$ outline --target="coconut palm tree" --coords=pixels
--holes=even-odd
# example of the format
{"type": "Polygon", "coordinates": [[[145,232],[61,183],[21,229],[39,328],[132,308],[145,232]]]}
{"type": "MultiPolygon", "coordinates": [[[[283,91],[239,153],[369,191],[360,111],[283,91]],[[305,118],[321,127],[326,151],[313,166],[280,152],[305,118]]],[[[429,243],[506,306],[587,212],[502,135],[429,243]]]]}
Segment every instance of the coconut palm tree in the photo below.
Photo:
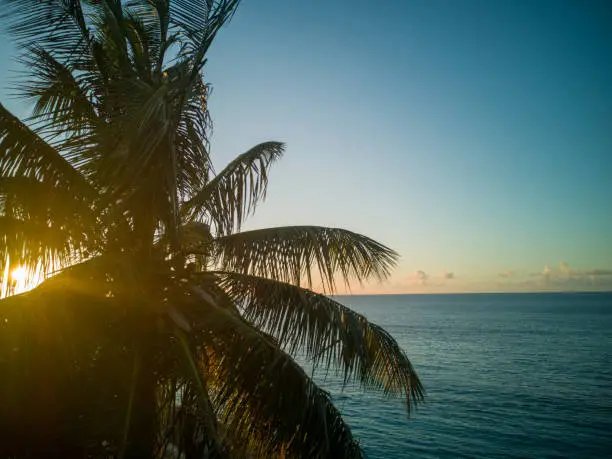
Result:
{"type": "Polygon", "coordinates": [[[371,239],[343,229],[303,226],[241,231],[242,224],[266,195],[269,169],[284,153],[284,144],[269,141],[249,149],[216,174],[208,154],[208,87],[202,78],[207,51],[219,29],[233,14],[240,0],[2,0],[0,12],[19,46],[26,74],[15,90],[31,104],[32,114],[22,122],[0,104],[0,270],[5,299],[0,302],[0,457],[164,457],[171,448],[185,457],[362,457],[361,449],[327,393],[319,388],[291,356],[300,353],[314,365],[335,369],[349,382],[405,398],[407,410],[424,396],[422,386],[408,358],[388,332],[331,298],[312,290],[313,282],[321,282],[326,292],[333,292],[337,283],[386,278],[396,261],[397,253],[371,239]],[[45,280],[31,291],[13,296],[11,274],[17,266],[45,280]]]}

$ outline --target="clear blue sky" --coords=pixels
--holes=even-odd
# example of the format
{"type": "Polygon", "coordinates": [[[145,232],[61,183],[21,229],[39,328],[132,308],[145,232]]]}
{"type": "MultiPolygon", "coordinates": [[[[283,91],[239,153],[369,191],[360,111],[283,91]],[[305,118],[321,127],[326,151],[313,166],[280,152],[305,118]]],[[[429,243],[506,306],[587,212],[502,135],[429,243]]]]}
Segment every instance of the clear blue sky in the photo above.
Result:
{"type": "MultiPolygon", "coordinates": [[[[249,228],[293,224],[313,224],[343,227],[372,236],[396,249],[403,258],[389,283],[354,290],[372,292],[593,289],[612,289],[612,3],[608,1],[530,1],[446,0],[324,1],[244,0],[232,22],[219,34],[210,54],[206,78],[214,87],[210,106],[215,126],[211,149],[218,168],[256,142],[273,139],[287,142],[287,156],[272,170],[268,198],[251,220],[249,228]]],[[[5,62],[12,50],[0,44],[0,57],[5,62]]]]}

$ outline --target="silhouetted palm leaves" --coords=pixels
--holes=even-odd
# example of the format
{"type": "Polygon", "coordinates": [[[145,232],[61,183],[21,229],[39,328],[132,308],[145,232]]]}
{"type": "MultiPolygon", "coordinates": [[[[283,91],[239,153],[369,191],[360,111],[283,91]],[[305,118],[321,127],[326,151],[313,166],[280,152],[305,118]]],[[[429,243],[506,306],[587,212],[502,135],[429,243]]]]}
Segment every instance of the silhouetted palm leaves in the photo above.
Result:
{"type": "Polygon", "coordinates": [[[284,153],[284,144],[266,141],[241,155],[215,175],[208,153],[208,88],[202,77],[206,53],[216,34],[237,8],[238,0],[2,0],[2,17],[22,49],[27,72],[17,90],[32,103],[32,116],[23,123],[0,105],[0,272],[4,294],[11,291],[10,271],[18,265],[50,277],[34,290],[0,301],[0,400],[1,457],[63,456],[68,457],[161,457],[173,446],[188,457],[361,457],[361,451],[328,395],[315,384],[290,355],[301,351],[317,365],[333,367],[365,388],[405,397],[407,409],[423,397],[423,388],[406,356],[388,333],[336,301],[309,289],[318,279],[332,293],[336,283],[386,278],[397,260],[396,252],[364,236],[341,229],[299,226],[236,232],[265,196],[270,166],[284,153]]]}

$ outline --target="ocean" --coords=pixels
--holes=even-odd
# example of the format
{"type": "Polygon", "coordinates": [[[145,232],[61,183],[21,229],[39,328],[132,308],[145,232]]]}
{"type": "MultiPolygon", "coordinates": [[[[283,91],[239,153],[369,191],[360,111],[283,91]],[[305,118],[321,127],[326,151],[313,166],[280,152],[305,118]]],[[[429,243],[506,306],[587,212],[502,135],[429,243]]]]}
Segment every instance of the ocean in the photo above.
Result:
{"type": "Polygon", "coordinates": [[[343,388],[336,377],[317,375],[318,382],[328,390],[370,459],[421,458],[612,458],[612,294],[565,293],[561,294],[490,294],[355,296],[338,297],[340,301],[387,329],[401,345],[415,366],[427,391],[426,400],[408,420],[400,399],[388,399],[376,393],[364,393],[353,387],[343,388]]]}

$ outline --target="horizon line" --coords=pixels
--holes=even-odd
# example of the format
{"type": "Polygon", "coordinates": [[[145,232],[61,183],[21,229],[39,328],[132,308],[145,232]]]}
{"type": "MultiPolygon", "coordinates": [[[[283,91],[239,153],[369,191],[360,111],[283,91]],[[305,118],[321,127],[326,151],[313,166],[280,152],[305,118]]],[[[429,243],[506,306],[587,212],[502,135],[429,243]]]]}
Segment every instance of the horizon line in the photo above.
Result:
{"type": "Polygon", "coordinates": [[[417,292],[395,293],[340,293],[328,294],[328,296],[386,296],[427,295],[493,295],[514,295],[537,294],[612,294],[612,290],[576,290],[554,291],[541,291],[527,291],[523,292],[509,291],[487,291],[465,292],[417,292]]]}

